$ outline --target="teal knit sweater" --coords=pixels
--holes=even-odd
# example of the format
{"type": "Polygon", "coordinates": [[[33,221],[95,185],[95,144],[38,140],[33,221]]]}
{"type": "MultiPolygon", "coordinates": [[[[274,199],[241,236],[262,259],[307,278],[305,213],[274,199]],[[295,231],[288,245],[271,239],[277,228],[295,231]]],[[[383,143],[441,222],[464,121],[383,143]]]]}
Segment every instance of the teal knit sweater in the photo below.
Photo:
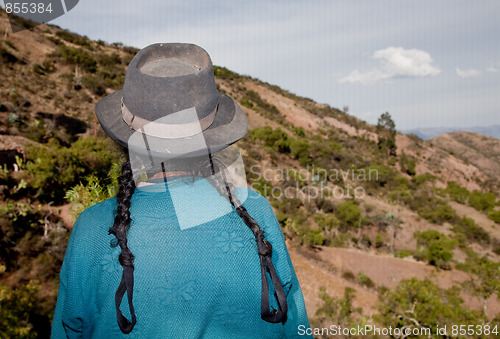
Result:
{"type": "MultiPolygon", "coordinates": [[[[300,287],[291,262],[280,227],[267,200],[252,190],[237,189],[236,194],[242,201],[246,195],[243,205],[265,232],[265,237],[273,246],[272,260],[287,295],[288,316],[285,324],[273,324],[263,321],[260,316],[261,282],[259,258],[253,233],[243,222],[226,199],[218,194],[214,187],[204,179],[197,178],[193,183],[183,179],[137,188],[132,198],[130,211],[132,220],[128,235],[128,245],[135,258],[133,303],[138,321],[130,335],[122,334],[117,323],[114,296],[121,278],[122,268],[118,261],[120,249],[109,244],[115,238],[107,232],[113,224],[117,203],[114,197],[91,207],[82,213],[74,225],[61,271],[59,293],[52,328],[52,338],[80,337],[87,338],[283,338],[299,337],[298,326],[308,328],[309,324],[300,287]]],[[[130,320],[127,298],[123,297],[121,308],[123,314],[130,320]]],[[[270,298],[272,307],[277,308],[273,287],[270,282],[270,298]]]]}

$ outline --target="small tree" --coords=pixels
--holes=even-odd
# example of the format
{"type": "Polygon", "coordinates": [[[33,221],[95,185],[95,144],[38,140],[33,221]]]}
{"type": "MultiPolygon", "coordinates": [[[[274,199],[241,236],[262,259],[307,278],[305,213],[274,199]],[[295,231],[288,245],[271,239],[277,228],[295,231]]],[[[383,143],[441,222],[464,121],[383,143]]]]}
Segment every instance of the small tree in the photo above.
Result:
{"type": "Polygon", "coordinates": [[[476,253],[470,252],[465,264],[461,265],[459,268],[465,271],[476,275],[476,279],[471,278],[471,280],[464,282],[464,285],[470,289],[477,295],[483,298],[483,311],[486,315],[487,307],[487,300],[495,293],[500,294],[500,263],[496,263],[490,260],[486,257],[478,257],[476,253]]]}
{"type": "Polygon", "coordinates": [[[323,304],[316,312],[317,317],[312,319],[313,325],[315,327],[322,327],[326,324],[330,324],[334,323],[343,327],[348,326],[353,326],[357,323],[361,324],[362,320],[358,318],[363,309],[354,307],[353,302],[355,295],[355,290],[349,287],[345,287],[343,297],[333,297],[328,294],[325,287],[321,285],[319,293],[319,297],[323,300],[323,304]]]}
{"type": "Polygon", "coordinates": [[[422,328],[430,329],[432,338],[443,338],[435,332],[437,328],[446,326],[450,329],[453,324],[477,325],[482,323],[486,320],[484,315],[466,308],[463,300],[460,296],[460,291],[456,286],[446,290],[440,288],[435,284],[429,280],[418,280],[414,278],[401,281],[393,291],[387,290],[379,294],[379,313],[375,318],[385,326],[402,329],[409,329],[422,328]]]}
{"type": "Polygon", "coordinates": [[[395,123],[390,114],[386,112],[379,117],[378,122],[376,128],[378,135],[379,142],[378,143],[380,149],[384,149],[388,150],[390,156],[396,156],[396,148],[397,150],[396,141],[396,134],[395,123]]]}

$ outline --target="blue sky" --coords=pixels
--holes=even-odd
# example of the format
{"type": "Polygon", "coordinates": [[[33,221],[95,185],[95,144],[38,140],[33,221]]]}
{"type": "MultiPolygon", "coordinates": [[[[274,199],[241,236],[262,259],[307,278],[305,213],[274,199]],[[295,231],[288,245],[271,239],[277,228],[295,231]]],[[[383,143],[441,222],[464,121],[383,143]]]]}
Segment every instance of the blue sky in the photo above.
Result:
{"type": "Polygon", "coordinates": [[[51,23],[84,35],[109,42],[119,42],[141,48],[156,42],[192,42],[204,47],[210,54],[214,63],[277,85],[296,94],[340,108],[348,104],[350,113],[374,124],[381,113],[390,112],[399,130],[420,127],[453,127],[486,126],[500,124],[500,14],[500,1],[423,0],[417,1],[367,1],[285,0],[222,1],[156,0],[142,1],[120,0],[81,0],[74,9],[51,23]]]}

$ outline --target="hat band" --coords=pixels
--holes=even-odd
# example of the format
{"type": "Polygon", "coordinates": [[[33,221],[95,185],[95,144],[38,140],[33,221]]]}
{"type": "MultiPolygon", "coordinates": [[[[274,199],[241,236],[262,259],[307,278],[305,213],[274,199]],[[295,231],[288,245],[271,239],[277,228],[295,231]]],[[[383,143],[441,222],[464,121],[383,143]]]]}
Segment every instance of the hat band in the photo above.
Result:
{"type": "MultiPolygon", "coordinates": [[[[189,137],[199,134],[210,127],[215,119],[218,106],[218,103],[212,112],[205,117],[204,118],[187,123],[173,124],[151,121],[134,115],[126,106],[123,102],[123,96],[121,99],[121,108],[123,121],[136,131],[140,131],[150,136],[166,139],[173,139],[189,137]]],[[[196,109],[197,108],[193,107],[172,114],[178,115],[191,116],[197,116],[196,109]]]]}

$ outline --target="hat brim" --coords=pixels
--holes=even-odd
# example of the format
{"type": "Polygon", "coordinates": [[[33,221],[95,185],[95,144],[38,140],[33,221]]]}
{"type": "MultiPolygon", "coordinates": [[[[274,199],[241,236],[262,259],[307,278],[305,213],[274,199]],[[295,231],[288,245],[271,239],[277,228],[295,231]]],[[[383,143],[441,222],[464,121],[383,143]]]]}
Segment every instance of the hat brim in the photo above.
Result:
{"type": "MultiPolygon", "coordinates": [[[[191,157],[206,153],[208,148],[211,152],[215,152],[225,148],[244,137],[248,129],[248,122],[245,114],[240,107],[232,98],[219,91],[219,103],[215,119],[211,125],[201,133],[204,139],[203,143],[197,142],[193,142],[193,139],[199,139],[200,136],[170,139],[160,138],[148,135],[146,135],[148,143],[156,153],[159,149],[165,152],[159,151],[163,156],[180,157],[191,157]]],[[[106,134],[116,142],[130,150],[142,153],[152,152],[144,148],[144,144],[138,144],[130,143],[131,137],[134,133],[139,133],[126,124],[122,117],[121,107],[122,89],[103,98],[96,104],[95,111],[98,120],[106,134]]]]}

